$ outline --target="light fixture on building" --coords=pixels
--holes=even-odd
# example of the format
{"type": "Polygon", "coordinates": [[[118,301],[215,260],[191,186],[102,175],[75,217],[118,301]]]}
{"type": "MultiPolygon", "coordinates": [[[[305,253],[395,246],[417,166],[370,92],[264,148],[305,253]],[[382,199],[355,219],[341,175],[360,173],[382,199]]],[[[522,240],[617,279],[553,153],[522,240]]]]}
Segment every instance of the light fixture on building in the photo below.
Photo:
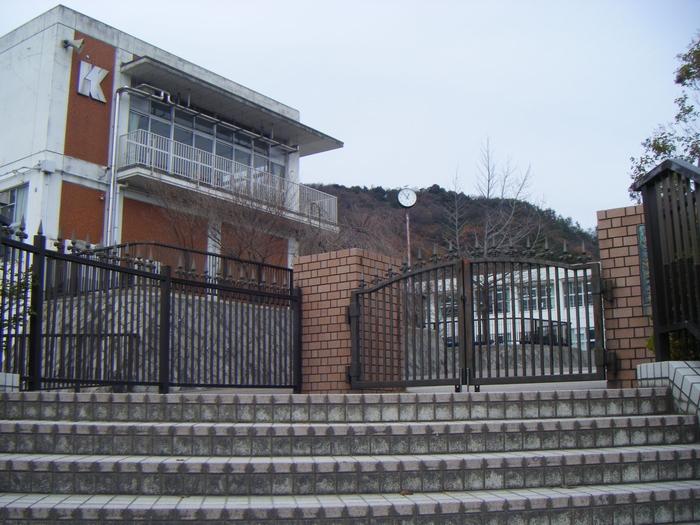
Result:
{"type": "Polygon", "coordinates": [[[77,53],[80,53],[84,45],[84,39],[65,39],[61,42],[64,49],[72,48],[76,50],[77,53]]]}

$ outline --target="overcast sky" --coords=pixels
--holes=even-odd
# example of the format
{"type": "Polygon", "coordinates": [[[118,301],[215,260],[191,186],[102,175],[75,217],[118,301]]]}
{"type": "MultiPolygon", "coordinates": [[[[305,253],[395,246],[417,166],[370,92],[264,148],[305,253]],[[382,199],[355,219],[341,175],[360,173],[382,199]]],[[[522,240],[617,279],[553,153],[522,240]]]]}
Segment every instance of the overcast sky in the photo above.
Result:
{"type": "MultiPolygon", "coordinates": [[[[345,148],[302,159],[301,182],[337,183],[347,185],[422,188],[436,183],[450,189],[457,171],[463,191],[474,194],[480,151],[487,137],[498,160],[531,171],[530,200],[573,218],[587,228],[595,225],[595,210],[628,205],[629,157],[641,153],[640,143],[660,123],[672,120],[678,90],[673,81],[677,58],[700,29],[700,0],[610,1],[292,1],[169,0],[165,2],[65,0],[64,4],[300,110],[302,122],[345,142],[345,148]]],[[[39,0],[1,0],[0,35],[53,7],[56,2],[39,0]]]]}

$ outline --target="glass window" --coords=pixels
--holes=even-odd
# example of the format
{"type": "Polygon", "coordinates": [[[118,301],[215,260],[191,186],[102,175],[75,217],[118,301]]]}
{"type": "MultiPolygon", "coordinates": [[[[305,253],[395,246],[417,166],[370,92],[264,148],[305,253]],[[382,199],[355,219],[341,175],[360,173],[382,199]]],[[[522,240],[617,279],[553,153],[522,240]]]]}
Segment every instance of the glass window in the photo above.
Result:
{"type": "Polygon", "coordinates": [[[200,135],[195,135],[194,146],[199,149],[209,152],[213,152],[213,139],[200,135]]]}
{"type": "Polygon", "coordinates": [[[216,141],[216,155],[229,159],[233,158],[233,146],[229,144],[220,141],[216,141]]]}
{"type": "Polygon", "coordinates": [[[268,147],[268,143],[267,143],[263,141],[255,140],[254,143],[254,152],[257,154],[261,155],[268,156],[269,152],[268,147]]]}
{"type": "Polygon", "coordinates": [[[191,146],[193,141],[193,132],[189,130],[180,127],[175,125],[174,132],[174,140],[181,143],[186,144],[191,146]]]}
{"type": "Polygon", "coordinates": [[[151,114],[160,118],[171,120],[171,110],[170,106],[153,101],[151,103],[151,114]]]}
{"type": "Polygon", "coordinates": [[[26,185],[0,192],[0,215],[9,220],[11,225],[18,225],[26,215],[27,197],[27,192],[28,186],[26,185]]]}
{"type": "Polygon", "coordinates": [[[148,116],[139,114],[138,112],[131,111],[129,115],[129,125],[128,127],[130,132],[136,130],[144,130],[148,131],[149,124],[149,120],[148,116]]]}
{"type": "Polygon", "coordinates": [[[527,285],[529,284],[524,284],[521,291],[522,311],[528,311],[531,309],[536,309],[537,288],[537,284],[527,285]]]}
{"type": "Polygon", "coordinates": [[[543,282],[538,285],[536,281],[529,285],[525,283],[521,290],[521,305],[522,311],[530,311],[547,310],[553,307],[554,303],[554,282],[543,282]]]}
{"type": "Polygon", "coordinates": [[[151,121],[151,132],[157,135],[168,138],[170,137],[170,124],[168,123],[153,119],[151,121]]]}
{"type": "Polygon", "coordinates": [[[263,171],[267,171],[268,169],[268,161],[266,157],[258,156],[260,155],[255,155],[254,158],[254,166],[253,166],[256,170],[263,171]]]}
{"type": "Polygon", "coordinates": [[[270,160],[278,164],[285,165],[287,156],[284,150],[279,147],[272,146],[270,149],[270,154],[269,156],[270,160]]]}
{"type": "Polygon", "coordinates": [[[218,139],[228,142],[233,142],[235,133],[233,129],[224,126],[219,123],[216,127],[216,135],[218,139]]]}
{"type": "Polygon", "coordinates": [[[251,166],[251,154],[242,150],[236,149],[235,152],[235,157],[234,159],[236,162],[246,166],[251,166]]]}
{"type": "Polygon", "coordinates": [[[497,312],[497,313],[510,312],[510,289],[500,284],[496,286],[495,291],[496,295],[495,300],[495,312],[494,311],[494,304],[491,305],[491,312],[493,313],[497,312]]]}
{"type": "Polygon", "coordinates": [[[553,283],[549,282],[540,285],[539,304],[539,309],[546,310],[551,308],[553,303],[553,298],[554,290],[553,283]]]}
{"type": "Polygon", "coordinates": [[[569,281],[565,283],[565,297],[566,307],[581,307],[592,304],[592,290],[590,281],[584,282],[584,278],[579,276],[576,281],[572,276],[569,281]]]}
{"type": "Polygon", "coordinates": [[[571,346],[575,348],[593,348],[595,345],[595,329],[591,328],[587,330],[584,326],[577,329],[575,327],[570,329],[570,336],[571,346]]]}
{"type": "Polygon", "coordinates": [[[270,162],[271,173],[280,177],[284,177],[285,175],[285,167],[286,166],[270,162]]]}
{"type": "Polygon", "coordinates": [[[175,110],[175,114],[174,119],[176,123],[180,125],[188,128],[192,128],[194,124],[194,116],[188,113],[181,110],[175,110]]]}
{"type": "Polygon", "coordinates": [[[236,132],[235,137],[235,142],[237,145],[249,148],[251,147],[252,140],[249,136],[245,134],[240,132],[236,132]]]}
{"type": "Polygon", "coordinates": [[[214,122],[208,119],[199,116],[195,118],[195,127],[198,131],[202,131],[209,134],[214,135],[214,122]]]}
{"type": "Polygon", "coordinates": [[[136,95],[132,95],[130,99],[130,109],[133,111],[137,111],[144,114],[149,114],[149,100],[145,98],[136,95]]]}

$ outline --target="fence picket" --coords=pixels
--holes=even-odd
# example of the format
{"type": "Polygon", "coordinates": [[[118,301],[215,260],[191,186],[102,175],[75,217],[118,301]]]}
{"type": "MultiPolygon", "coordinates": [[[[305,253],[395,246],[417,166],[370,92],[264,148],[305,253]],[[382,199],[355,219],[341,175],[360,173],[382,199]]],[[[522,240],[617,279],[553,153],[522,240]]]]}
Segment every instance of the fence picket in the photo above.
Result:
{"type": "MultiPolygon", "coordinates": [[[[266,265],[264,271],[251,271],[252,276],[274,271],[279,273],[282,286],[266,283],[242,283],[204,276],[200,281],[195,275],[173,276],[169,266],[147,262],[126,256],[112,257],[102,252],[84,250],[71,254],[46,249],[44,236],[37,236],[33,245],[3,235],[0,239],[2,250],[2,321],[0,336],[3,371],[19,375],[21,389],[57,389],[111,386],[119,390],[140,387],[158,387],[162,393],[173,387],[286,387],[298,389],[300,384],[300,295],[290,287],[292,280],[290,270],[266,265]],[[32,284],[25,293],[17,293],[23,279],[32,284]],[[6,291],[10,284],[17,288],[11,293],[6,291]],[[245,362],[247,370],[238,369],[245,362]]],[[[254,268],[255,262],[227,259],[248,268],[254,268]]]]}

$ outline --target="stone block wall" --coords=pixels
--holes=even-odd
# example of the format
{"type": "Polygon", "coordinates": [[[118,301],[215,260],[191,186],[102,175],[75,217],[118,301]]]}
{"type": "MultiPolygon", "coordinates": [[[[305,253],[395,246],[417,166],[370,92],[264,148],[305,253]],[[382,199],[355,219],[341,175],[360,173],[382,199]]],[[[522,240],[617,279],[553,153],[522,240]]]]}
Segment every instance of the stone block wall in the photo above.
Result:
{"type": "Polygon", "coordinates": [[[643,310],[640,276],[639,246],[637,228],[644,223],[643,207],[639,205],[599,211],[597,215],[598,222],[597,226],[602,270],[601,275],[608,290],[604,304],[606,344],[607,351],[616,353],[618,370],[615,374],[608,370],[608,387],[619,388],[636,386],[636,365],[654,360],[654,355],[647,349],[647,342],[653,334],[651,317],[643,310]]]}
{"type": "Polygon", "coordinates": [[[347,317],[347,308],[350,304],[351,292],[359,287],[361,279],[367,280],[385,276],[389,268],[397,269],[401,261],[359,249],[354,248],[300,257],[294,261],[294,284],[301,289],[302,297],[302,391],[313,393],[346,392],[351,389],[347,377],[347,369],[350,365],[351,353],[350,327],[347,317]]]}

